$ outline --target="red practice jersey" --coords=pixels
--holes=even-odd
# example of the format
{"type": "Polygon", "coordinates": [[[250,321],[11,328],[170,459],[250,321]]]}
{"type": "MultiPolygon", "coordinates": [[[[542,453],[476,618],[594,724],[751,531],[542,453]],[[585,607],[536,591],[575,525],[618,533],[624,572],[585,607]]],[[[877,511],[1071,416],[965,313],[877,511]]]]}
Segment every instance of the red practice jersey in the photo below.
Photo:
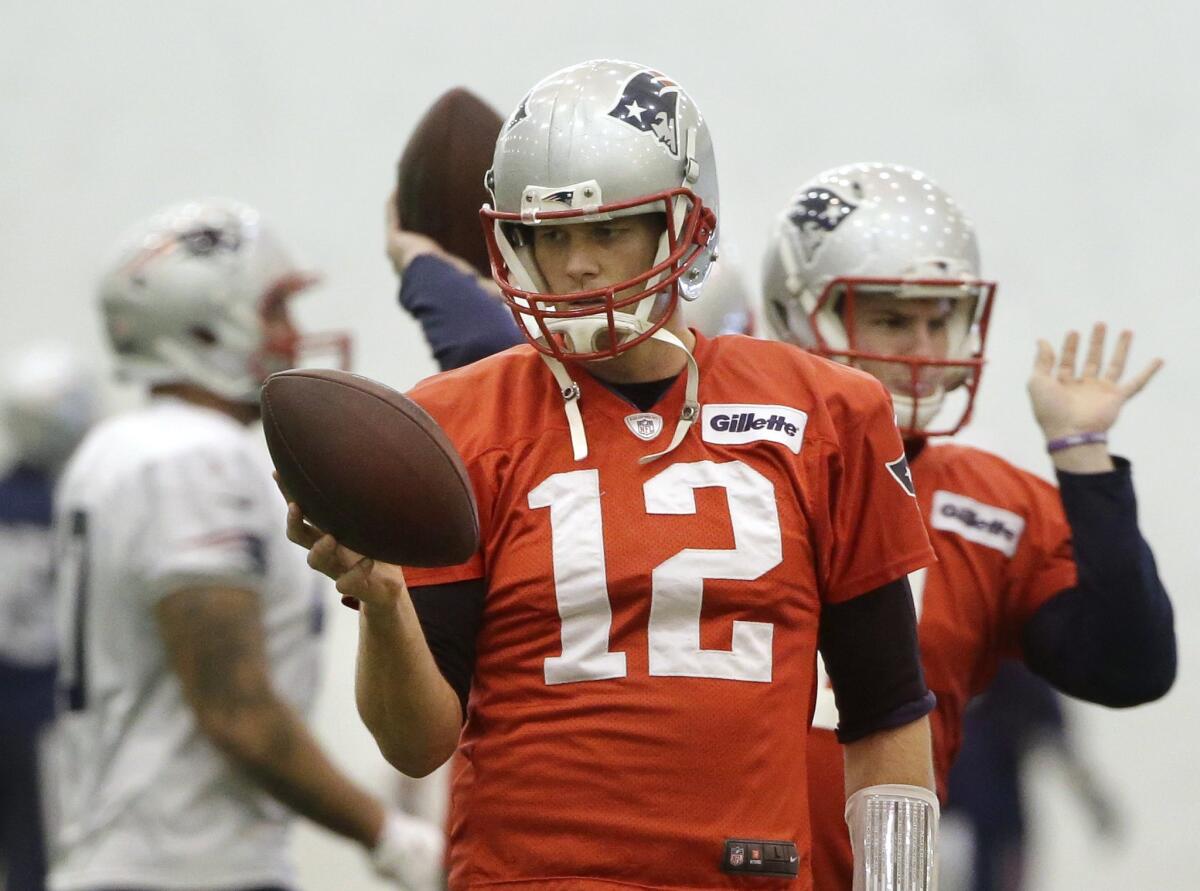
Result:
{"type": "MultiPolygon", "coordinates": [[[[579,369],[575,370],[589,453],[575,462],[560,390],[539,355],[525,345],[425,381],[410,393],[446,430],[469,470],[480,510],[481,549],[468,563],[451,568],[405,570],[412,587],[485,577],[487,592],[453,798],[451,887],[628,888],[809,888],[805,745],[813,703],[818,615],[823,602],[844,602],[928,564],[933,556],[918,510],[895,467],[902,450],[887,394],[875,379],[787,346],[735,336],[696,340],[702,413],[677,450],[643,466],[637,460],[664,447],[683,408],[685,375],[681,375],[651,412],[642,412],[579,369]],[[797,880],[723,872],[727,839],[794,843],[800,864],[797,880]]],[[[753,845],[736,859],[754,857],[753,845]]]]}
{"type": "MultiPolygon", "coordinates": [[[[919,636],[926,681],[939,700],[931,719],[934,761],[939,794],[944,798],[949,771],[961,743],[963,713],[971,697],[986,689],[1002,658],[1020,658],[1020,630],[1035,611],[1053,595],[1076,584],[1076,572],[1067,520],[1056,487],[994,455],[967,446],[927,444],[911,465],[911,473],[938,562],[909,576],[919,617],[919,636]]],[[[833,732],[838,715],[823,671],[809,744],[809,757],[815,887],[820,891],[850,891],[852,856],[844,818],[843,755],[833,732]]]]}

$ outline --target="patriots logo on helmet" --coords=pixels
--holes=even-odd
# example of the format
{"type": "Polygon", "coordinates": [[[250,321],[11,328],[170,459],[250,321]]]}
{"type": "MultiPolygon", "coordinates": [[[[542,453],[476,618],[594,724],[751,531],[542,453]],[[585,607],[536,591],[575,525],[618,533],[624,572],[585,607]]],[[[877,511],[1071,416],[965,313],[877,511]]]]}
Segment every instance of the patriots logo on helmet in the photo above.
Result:
{"type": "Polygon", "coordinates": [[[505,127],[505,132],[511,130],[515,125],[528,116],[527,107],[526,108],[529,97],[528,93],[522,100],[514,114],[505,127]]]}
{"type": "Polygon", "coordinates": [[[571,205],[574,195],[574,190],[565,190],[551,193],[543,196],[542,202],[551,201],[571,205]]]}
{"type": "Polygon", "coordinates": [[[179,242],[193,255],[199,257],[205,257],[213,254],[220,250],[236,252],[241,244],[241,235],[235,228],[227,228],[223,229],[211,226],[201,226],[182,233],[178,236],[179,242]]]}
{"type": "Polygon", "coordinates": [[[674,156],[679,157],[679,148],[677,126],[677,114],[679,87],[659,72],[645,71],[634,76],[625,86],[622,94],[609,115],[643,132],[652,133],[674,156]]]}
{"type": "Polygon", "coordinates": [[[811,263],[827,235],[841,225],[857,207],[827,188],[813,188],[799,198],[787,215],[788,220],[792,223],[799,238],[806,262],[811,263]]]}

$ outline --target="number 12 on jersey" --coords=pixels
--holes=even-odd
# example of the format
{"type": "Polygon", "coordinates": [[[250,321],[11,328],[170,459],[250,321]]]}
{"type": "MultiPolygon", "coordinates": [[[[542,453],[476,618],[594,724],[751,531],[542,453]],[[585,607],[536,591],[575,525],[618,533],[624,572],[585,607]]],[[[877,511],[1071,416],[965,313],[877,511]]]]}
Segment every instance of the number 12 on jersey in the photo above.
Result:
{"type": "MultiPolygon", "coordinates": [[[[773,624],[735,620],[730,650],[709,650],[700,648],[700,624],[704,579],[755,580],[782,563],[782,541],[774,487],[768,479],[743,462],[702,462],[674,464],[643,484],[647,515],[683,515],[696,514],[695,489],[715,487],[725,489],[735,546],[731,549],[683,549],[652,570],[648,644],[649,674],[763,682],[771,681],[773,624]]],[[[556,601],[561,623],[562,654],[544,660],[545,683],[555,684],[626,677],[626,653],[609,651],[612,618],[605,564],[599,471],[594,469],[553,474],[528,494],[530,509],[549,508],[556,601]]]]}

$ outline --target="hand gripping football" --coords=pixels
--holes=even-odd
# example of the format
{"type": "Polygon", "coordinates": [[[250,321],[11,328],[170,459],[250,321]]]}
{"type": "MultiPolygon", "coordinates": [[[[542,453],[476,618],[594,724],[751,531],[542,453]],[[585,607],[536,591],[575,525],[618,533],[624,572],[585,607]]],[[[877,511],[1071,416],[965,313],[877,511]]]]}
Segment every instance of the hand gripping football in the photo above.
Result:
{"type": "Polygon", "coordinates": [[[261,396],[264,429],[269,450],[285,492],[299,505],[308,520],[347,547],[366,556],[390,563],[424,567],[452,565],[465,561],[477,550],[479,534],[477,510],[469,478],[459,455],[437,423],[416,403],[381,383],[343,371],[323,369],[294,369],[269,376],[261,396]]]}

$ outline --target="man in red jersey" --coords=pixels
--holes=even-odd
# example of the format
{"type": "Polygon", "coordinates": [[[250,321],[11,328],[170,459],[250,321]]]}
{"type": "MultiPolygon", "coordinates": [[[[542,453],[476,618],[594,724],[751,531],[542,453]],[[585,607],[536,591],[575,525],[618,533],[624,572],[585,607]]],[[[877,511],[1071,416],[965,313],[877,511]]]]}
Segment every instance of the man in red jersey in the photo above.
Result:
{"type": "MultiPolygon", "coordinates": [[[[938,788],[944,795],[948,771],[960,744],[963,712],[969,699],[987,686],[1002,658],[1019,658],[1065,693],[1114,707],[1136,705],[1164,695],[1176,675],[1172,609],[1137,525],[1129,462],[1108,454],[1105,437],[1125,401],[1140,391],[1162,364],[1158,360],[1130,380],[1122,380],[1131,336],[1125,331],[1104,367],[1104,328],[1094,328],[1081,371],[1077,371],[1078,335],[1068,335],[1057,363],[1050,345],[1041,341],[1028,390],[1058,475],[1060,490],[996,456],[967,446],[928,444],[928,436],[955,433],[968,418],[982,367],[983,348],[995,285],[981,280],[974,230],[948,195],[917,171],[877,163],[846,166],[821,174],[800,189],[779,219],[765,267],[766,318],[775,336],[871,373],[892,393],[915,489],[939,562],[910,577],[917,611],[923,666],[938,705],[931,717],[938,788]]],[[[816,887],[822,891],[851,888],[851,850],[842,820],[842,748],[837,740],[838,708],[823,676],[808,747],[816,887]]]]}
{"type": "Polygon", "coordinates": [[[932,554],[910,490],[888,394],[872,377],[789,347],[735,336],[707,339],[686,328],[677,303],[698,297],[716,252],[716,173],[707,127],[688,94],[658,71],[602,60],[558,71],[533,88],[503,128],[489,180],[495,206],[485,211],[496,282],[530,342],[420,384],[411,394],[443,426],[465,460],[479,507],[482,547],[466,564],[435,570],[387,566],[350,552],[289,508],[289,534],[361,609],[357,704],[386,758],[406,773],[423,774],[459,750],[464,764],[455,776],[450,887],[603,888],[810,888],[805,742],[811,714],[818,633],[842,707],[850,794],[866,870],[897,869],[880,852],[905,858],[901,888],[929,888],[936,820],[926,716],[933,703],[921,676],[907,574],[928,564],[932,554]],[[865,816],[882,812],[896,818],[869,824],[865,816]]]}

